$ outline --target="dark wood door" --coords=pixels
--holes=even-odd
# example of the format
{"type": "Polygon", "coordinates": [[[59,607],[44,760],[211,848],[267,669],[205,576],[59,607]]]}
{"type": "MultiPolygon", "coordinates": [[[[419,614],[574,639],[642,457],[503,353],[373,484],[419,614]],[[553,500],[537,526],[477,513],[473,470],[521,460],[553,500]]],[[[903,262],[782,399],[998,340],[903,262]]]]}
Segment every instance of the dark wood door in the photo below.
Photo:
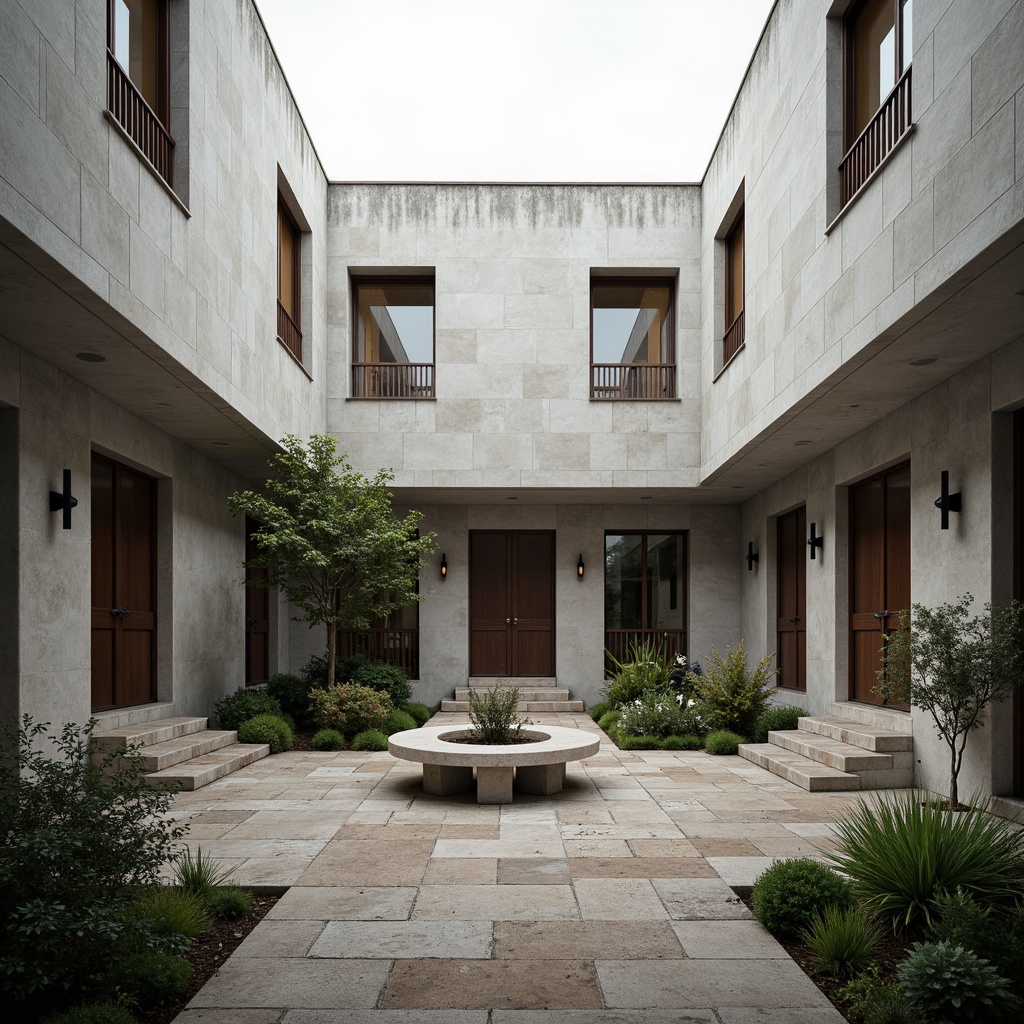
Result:
{"type": "Polygon", "coordinates": [[[910,465],[904,464],[850,488],[850,672],[849,695],[851,700],[880,704],[882,699],[872,690],[877,686],[884,632],[897,626],[899,612],[910,608],[910,465]]]}
{"type": "MultiPolygon", "coordinates": [[[[258,583],[265,575],[265,570],[247,566],[245,570],[245,674],[246,686],[265,682],[269,676],[269,591],[258,583]]],[[[246,538],[245,549],[245,558],[247,562],[258,555],[259,549],[251,535],[258,527],[256,521],[247,517],[245,521],[246,538]]]]}
{"type": "Polygon", "coordinates": [[[779,672],[777,686],[801,690],[806,690],[806,563],[807,557],[805,508],[800,508],[777,518],[777,630],[776,661],[779,672]]]}
{"type": "MultiPolygon", "coordinates": [[[[1013,423],[1014,523],[1013,528],[1014,598],[1024,601],[1024,409],[1014,412],[1013,423]]],[[[1024,797],[1024,687],[1018,687],[1014,696],[1014,768],[1013,791],[1015,796],[1024,797]]]]}
{"type": "Polygon", "coordinates": [[[470,533],[470,676],[554,676],[554,534],[550,532],[526,531],[475,531],[470,533]]]}
{"type": "Polygon", "coordinates": [[[92,708],[98,710],[129,706],[156,700],[156,482],[139,472],[99,456],[92,457],[91,509],[92,673],[92,708]]]}

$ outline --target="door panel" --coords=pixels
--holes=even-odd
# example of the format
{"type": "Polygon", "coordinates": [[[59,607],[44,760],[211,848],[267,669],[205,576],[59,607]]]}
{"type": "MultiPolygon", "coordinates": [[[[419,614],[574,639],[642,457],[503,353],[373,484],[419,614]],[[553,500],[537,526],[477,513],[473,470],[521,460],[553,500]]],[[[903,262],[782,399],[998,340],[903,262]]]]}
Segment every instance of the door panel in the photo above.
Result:
{"type": "Polygon", "coordinates": [[[490,675],[499,676],[511,674],[510,626],[511,614],[511,582],[509,538],[505,532],[472,532],[470,538],[470,675],[490,675]]]}
{"type": "Polygon", "coordinates": [[[513,594],[512,617],[513,661],[510,674],[524,676],[554,676],[554,535],[550,533],[518,533],[512,535],[513,594]]]}
{"type": "Polygon", "coordinates": [[[779,672],[777,686],[802,690],[806,689],[806,555],[804,542],[806,521],[806,509],[800,508],[777,519],[777,647],[776,662],[779,672]]]}

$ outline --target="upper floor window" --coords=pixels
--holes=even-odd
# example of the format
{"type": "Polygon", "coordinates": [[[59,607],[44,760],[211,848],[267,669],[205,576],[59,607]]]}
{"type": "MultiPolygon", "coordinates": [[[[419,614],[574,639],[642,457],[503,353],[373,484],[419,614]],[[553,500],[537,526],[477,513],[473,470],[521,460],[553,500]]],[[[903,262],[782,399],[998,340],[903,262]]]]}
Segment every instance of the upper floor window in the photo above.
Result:
{"type": "Polygon", "coordinates": [[[745,335],[744,316],[744,267],[745,253],[744,230],[744,210],[741,208],[725,240],[725,274],[723,356],[723,365],[731,359],[743,344],[745,335]]]}
{"type": "Polygon", "coordinates": [[[599,278],[591,282],[591,397],[595,399],[675,399],[676,391],[673,286],[672,281],[633,279],[614,280],[599,278]]]}
{"type": "Polygon", "coordinates": [[[108,107],[114,119],[168,184],[172,185],[174,139],[170,133],[170,38],[167,0],[108,0],[108,107]]]}
{"type": "Polygon", "coordinates": [[[300,285],[301,276],[300,265],[300,245],[301,233],[283,199],[279,194],[277,217],[278,239],[278,274],[277,333],[279,338],[298,360],[302,361],[301,304],[300,285]]]}
{"type": "Polygon", "coordinates": [[[373,279],[355,278],[354,283],[355,316],[354,321],[352,398],[435,398],[434,375],[434,278],[401,278],[373,279]]]}
{"type": "Polygon", "coordinates": [[[911,99],[912,13],[913,0],[862,0],[853,6],[844,20],[844,146],[846,153],[840,166],[841,204],[845,204],[867,180],[912,124],[911,99]]]}

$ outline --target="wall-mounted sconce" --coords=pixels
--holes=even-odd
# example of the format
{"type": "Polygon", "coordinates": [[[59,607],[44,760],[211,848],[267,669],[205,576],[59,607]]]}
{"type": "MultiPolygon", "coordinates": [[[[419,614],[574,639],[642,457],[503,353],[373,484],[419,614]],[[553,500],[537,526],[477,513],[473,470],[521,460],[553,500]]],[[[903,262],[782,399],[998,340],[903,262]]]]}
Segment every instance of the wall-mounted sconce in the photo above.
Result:
{"type": "Polygon", "coordinates": [[[759,561],[759,555],[753,551],[753,541],[748,541],[748,551],[745,557],[748,567],[748,571],[752,571],[754,564],[759,561]]]}
{"type": "Polygon", "coordinates": [[[585,567],[584,562],[582,556],[580,552],[576,568],[577,574],[577,579],[583,579],[585,572],[585,567]]]}
{"type": "Polygon", "coordinates": [[[51,491],[49,507],[51,512],[58,511],[63,511],[63,530],[71,530],[71,517],[72,509],[78,505],[78,499],[71,494],[71,469],[63,469],[63,492],[51,491]]]}
{"type": "Polygon", "coordinates": [[[961,498],[962,492],[949,493],[949,472],[944,469],[941,473],[941,490],[940,497],[935,500],[934,505],[941,510],[941,530],[949,530],[949,512],[961,513],[961,498]]]}
{"type": "Polygon", "coordinates": [[[442,552],[442,558],[440,566],[440,574],[442,581],[446,580],[448,572],[448,564],[446,558],[446,554],[442,552]]]}
{"type": "Polygon", "coordinates": [[[816,549],[820,548],[823,549],[823,535],[816,535],[816,524],[812,523],[810,527],[810,537],[806,543],[811,547],[810,556],[811,560],[815,560],[816,556],[816,549]]]}

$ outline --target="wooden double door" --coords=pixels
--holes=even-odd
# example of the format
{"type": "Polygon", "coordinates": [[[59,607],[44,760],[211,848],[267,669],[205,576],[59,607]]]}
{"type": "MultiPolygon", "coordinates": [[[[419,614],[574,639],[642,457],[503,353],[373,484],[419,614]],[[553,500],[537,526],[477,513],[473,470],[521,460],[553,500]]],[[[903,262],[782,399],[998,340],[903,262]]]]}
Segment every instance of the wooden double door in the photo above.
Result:
{"type": "Polygon", "coordinates": [[[469,663],[471,676],[504,676],[550,677],[555,675],[554,533],[547,531],[472,531],[470,535],[470,640],[469,663]]]}
{"type": "Polygon", "coordinates": [[[883,699],[873,691],[878,684],[884,634],[898,626],[899,613],[911,607],[910,545],[911,480],[909,463],[905,463],[850,488],[849,521],[850,547],[850,683],[849,696],[851,700],[879,704],[883,699]]]}
{"type": "Polygon", "coordinates": [[[91,505],[91,641],[92,709],[98,711],[156,701],[156,481],[133,469],[97,455],[92,458],[91,505]]]}

